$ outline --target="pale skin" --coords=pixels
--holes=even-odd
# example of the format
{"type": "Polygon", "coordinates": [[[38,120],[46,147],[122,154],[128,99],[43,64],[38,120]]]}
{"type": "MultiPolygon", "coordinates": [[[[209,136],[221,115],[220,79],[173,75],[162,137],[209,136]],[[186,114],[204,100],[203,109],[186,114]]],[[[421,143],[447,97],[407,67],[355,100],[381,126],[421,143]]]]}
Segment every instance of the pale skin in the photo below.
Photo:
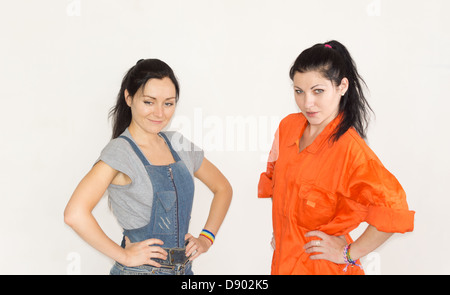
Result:
{"type": "MultiPolygon", "coordinates": [[[[347,92],[349,83],[347,78],[343,78],[340,85],[336,85],[317,71],[310,71],[302,73],[298,72],[294,75],[293,84],[295,96],[295,100],[298,106],[307,119],[309,123],[305,130],[299,143],[299,153],[309,146],[324,129],[338,114],[340,98],[347,92]]],[[[306,253],[316,253],[309,256],[313,260],[324,259],[339,264],[345,264],[343,252],[347,242],[344,236],[332,236],[320,231],[310,231],[304,236],[315,238],[303,246],[306,253]]],[[[383,244],[392,234],[377,230],[374,226],[369,225],[360,237],[352,243],[350,254],[352,259],[355,260],[365,256],[383,244]]],[[[272,238],[271,246],[275,249],[275,242],[272,238]]]]}
{"type": "MultiPolygon", "coordinates": [[[[161,265],[153,260],[154,258],[167,259],[167,254],[163,247],[163,241],[152,238],[141,242],[133,243],[125,236],[127,247],[123,248],[110,239],[103,231],[97,222],[92,212],[106,191],[109,184],[124,185],[131,183],[130,177],[112,168],[100,160],[80,182],[68,203],[64,212],[65,223],[72,227],[84,240],[97,250],[116,261],[126,266],[137,266],[145,264],[160,267],[161,265]]],[[[129,131],[149,161],[155,165],[166,165],[175,162],[169,148],[158,134],[169,122],[174,113],[176,105],[176,91],[172,81],[168,78],[150,80],[132,97],[125,89],[125,99],[132,112],[132,120],[129,126],[129,131]]],[[[221,172],[208,160],[204,158],[200,167],[193,175],[202,182],[210,189],[214,196],[211,204],[208,218],[204,227],[215,234],[218,232],[228,210],[232,196],[232,187],[221,172]]],[[[189,233],[185,237],[189,242],[186,248],[186,255],[192,261],[209,250],[211,244],[210,240],[202,236],[196,237],[189,233]]]]}

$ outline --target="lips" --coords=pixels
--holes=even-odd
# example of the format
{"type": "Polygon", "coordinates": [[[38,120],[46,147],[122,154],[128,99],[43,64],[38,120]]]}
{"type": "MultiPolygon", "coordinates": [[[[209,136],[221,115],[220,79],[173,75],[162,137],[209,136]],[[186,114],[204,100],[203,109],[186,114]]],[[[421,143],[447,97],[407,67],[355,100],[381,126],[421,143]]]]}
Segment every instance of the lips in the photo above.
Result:
{"type": "Polygon", "coordinates": [[[306,112],[306,115],[309,117],[313,117],[317,115],[319,113],[317,112],[306,112]]]}
{"type": "Polygon", "coordinates": [[[150,122],[154,124],[162,124],[163,122],[164,121],[152,120],[149,119],[150,122]]]}

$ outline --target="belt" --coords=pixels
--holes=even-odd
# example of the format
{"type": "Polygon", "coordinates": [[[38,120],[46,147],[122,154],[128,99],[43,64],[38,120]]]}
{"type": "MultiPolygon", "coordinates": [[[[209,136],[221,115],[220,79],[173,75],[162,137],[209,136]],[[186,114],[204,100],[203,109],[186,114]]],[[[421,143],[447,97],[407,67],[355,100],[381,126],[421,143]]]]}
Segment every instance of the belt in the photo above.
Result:
{"type": "Polygon", "coordinates": [[[147,274],[149,275],[157,273],[158,274],[184,275],[186,271],[191,264],[190,260],[186,264],[168,265],[163,265],[159,268],[149,265],[143,265],[132,267],[127,267],[117,262],[116,261],[114,267],[118,269],[121,274],[147,274]]]}
{"type": "MultiPolygon", "coordinates": [[[[185,269],[192,263],[189,261],[189,257],[186,257],[186,248],[163,248],[168,254],[167,259],[165,260],[154,258],[152,258],[153,261],[158,262],[161,266],[160,268],[172,271],[176,275],[181,275],[185,274],[185,269]]],[[[134,267],[130,267],[132,268],[145,271],[152,273],[159,268],[146,264],[134,267]]],[[[119,263],[115,262],[119,269],[126,267],[119,263]]],[[[141,271],[137,271],[138,273],[141,271]]]]}
{"type": "Polygon", "coordinates": [[[161,268],[168,268],[175,269],[178,267],[185,268],[185,267],[190,261],[189,262],[189,257],[186,256],[186,248],[163,248],[168,254],[167,259],[165,260],[159,259],[157,258],[151,259],[160,264],[161,264],[161,268]]]}

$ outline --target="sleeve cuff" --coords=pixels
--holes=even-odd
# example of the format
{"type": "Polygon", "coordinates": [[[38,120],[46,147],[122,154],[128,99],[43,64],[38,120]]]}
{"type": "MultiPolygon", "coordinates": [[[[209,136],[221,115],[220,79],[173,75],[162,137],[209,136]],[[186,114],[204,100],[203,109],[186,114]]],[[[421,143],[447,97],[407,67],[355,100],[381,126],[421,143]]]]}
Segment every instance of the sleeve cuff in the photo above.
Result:
{"type": "Polygon", "coordinates": [[[273,193],[273,191],[272,180],[267,176],[266,172],[263,172],[260,176],[260,178],[258,186],[258,198],[271,198],[273,193]]]}
{"type": "Polygon", "coordinates": [[[403,233],[413,231],[414,227],[414,218],[415,212],[405,209],[395,209],[386,207],[374,206],[370,206],[365,221],[369,224],[375,226],[379,230],[385,232],[399,233],[403,233]]]}

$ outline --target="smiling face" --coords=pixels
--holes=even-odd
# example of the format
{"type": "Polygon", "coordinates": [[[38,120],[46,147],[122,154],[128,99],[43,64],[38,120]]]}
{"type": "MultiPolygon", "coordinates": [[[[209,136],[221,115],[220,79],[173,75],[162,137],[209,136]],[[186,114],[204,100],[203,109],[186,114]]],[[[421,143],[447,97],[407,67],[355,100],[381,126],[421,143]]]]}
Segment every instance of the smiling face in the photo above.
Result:
{"type": "Polygon", "coordinates": [[[170,78],[166,77],[162,79],[150,79],[144,86],[139,89],[133,97],[125,89],[125,99],[129,107],[131,108],[132,118],[130,125],[131,128],[137,128],[147,133],[154,134],[158,133],[168,124],[174,113],[176,104],[176,90],[174,85],[170,78]]]}
{"type": "Polygon", "coordinates": [[[348,82],[347,78],[343,78],[340,85],[336,86],[332,81],[326,78],[318,71],[309,71],[304,73],[296,72],[293,78],[294,90],[296,103],[309,122],[310,126],[319,130],[320,131],[338,115],[339,111],[339,105],[341,97],[348,89],[348,82]]]}

